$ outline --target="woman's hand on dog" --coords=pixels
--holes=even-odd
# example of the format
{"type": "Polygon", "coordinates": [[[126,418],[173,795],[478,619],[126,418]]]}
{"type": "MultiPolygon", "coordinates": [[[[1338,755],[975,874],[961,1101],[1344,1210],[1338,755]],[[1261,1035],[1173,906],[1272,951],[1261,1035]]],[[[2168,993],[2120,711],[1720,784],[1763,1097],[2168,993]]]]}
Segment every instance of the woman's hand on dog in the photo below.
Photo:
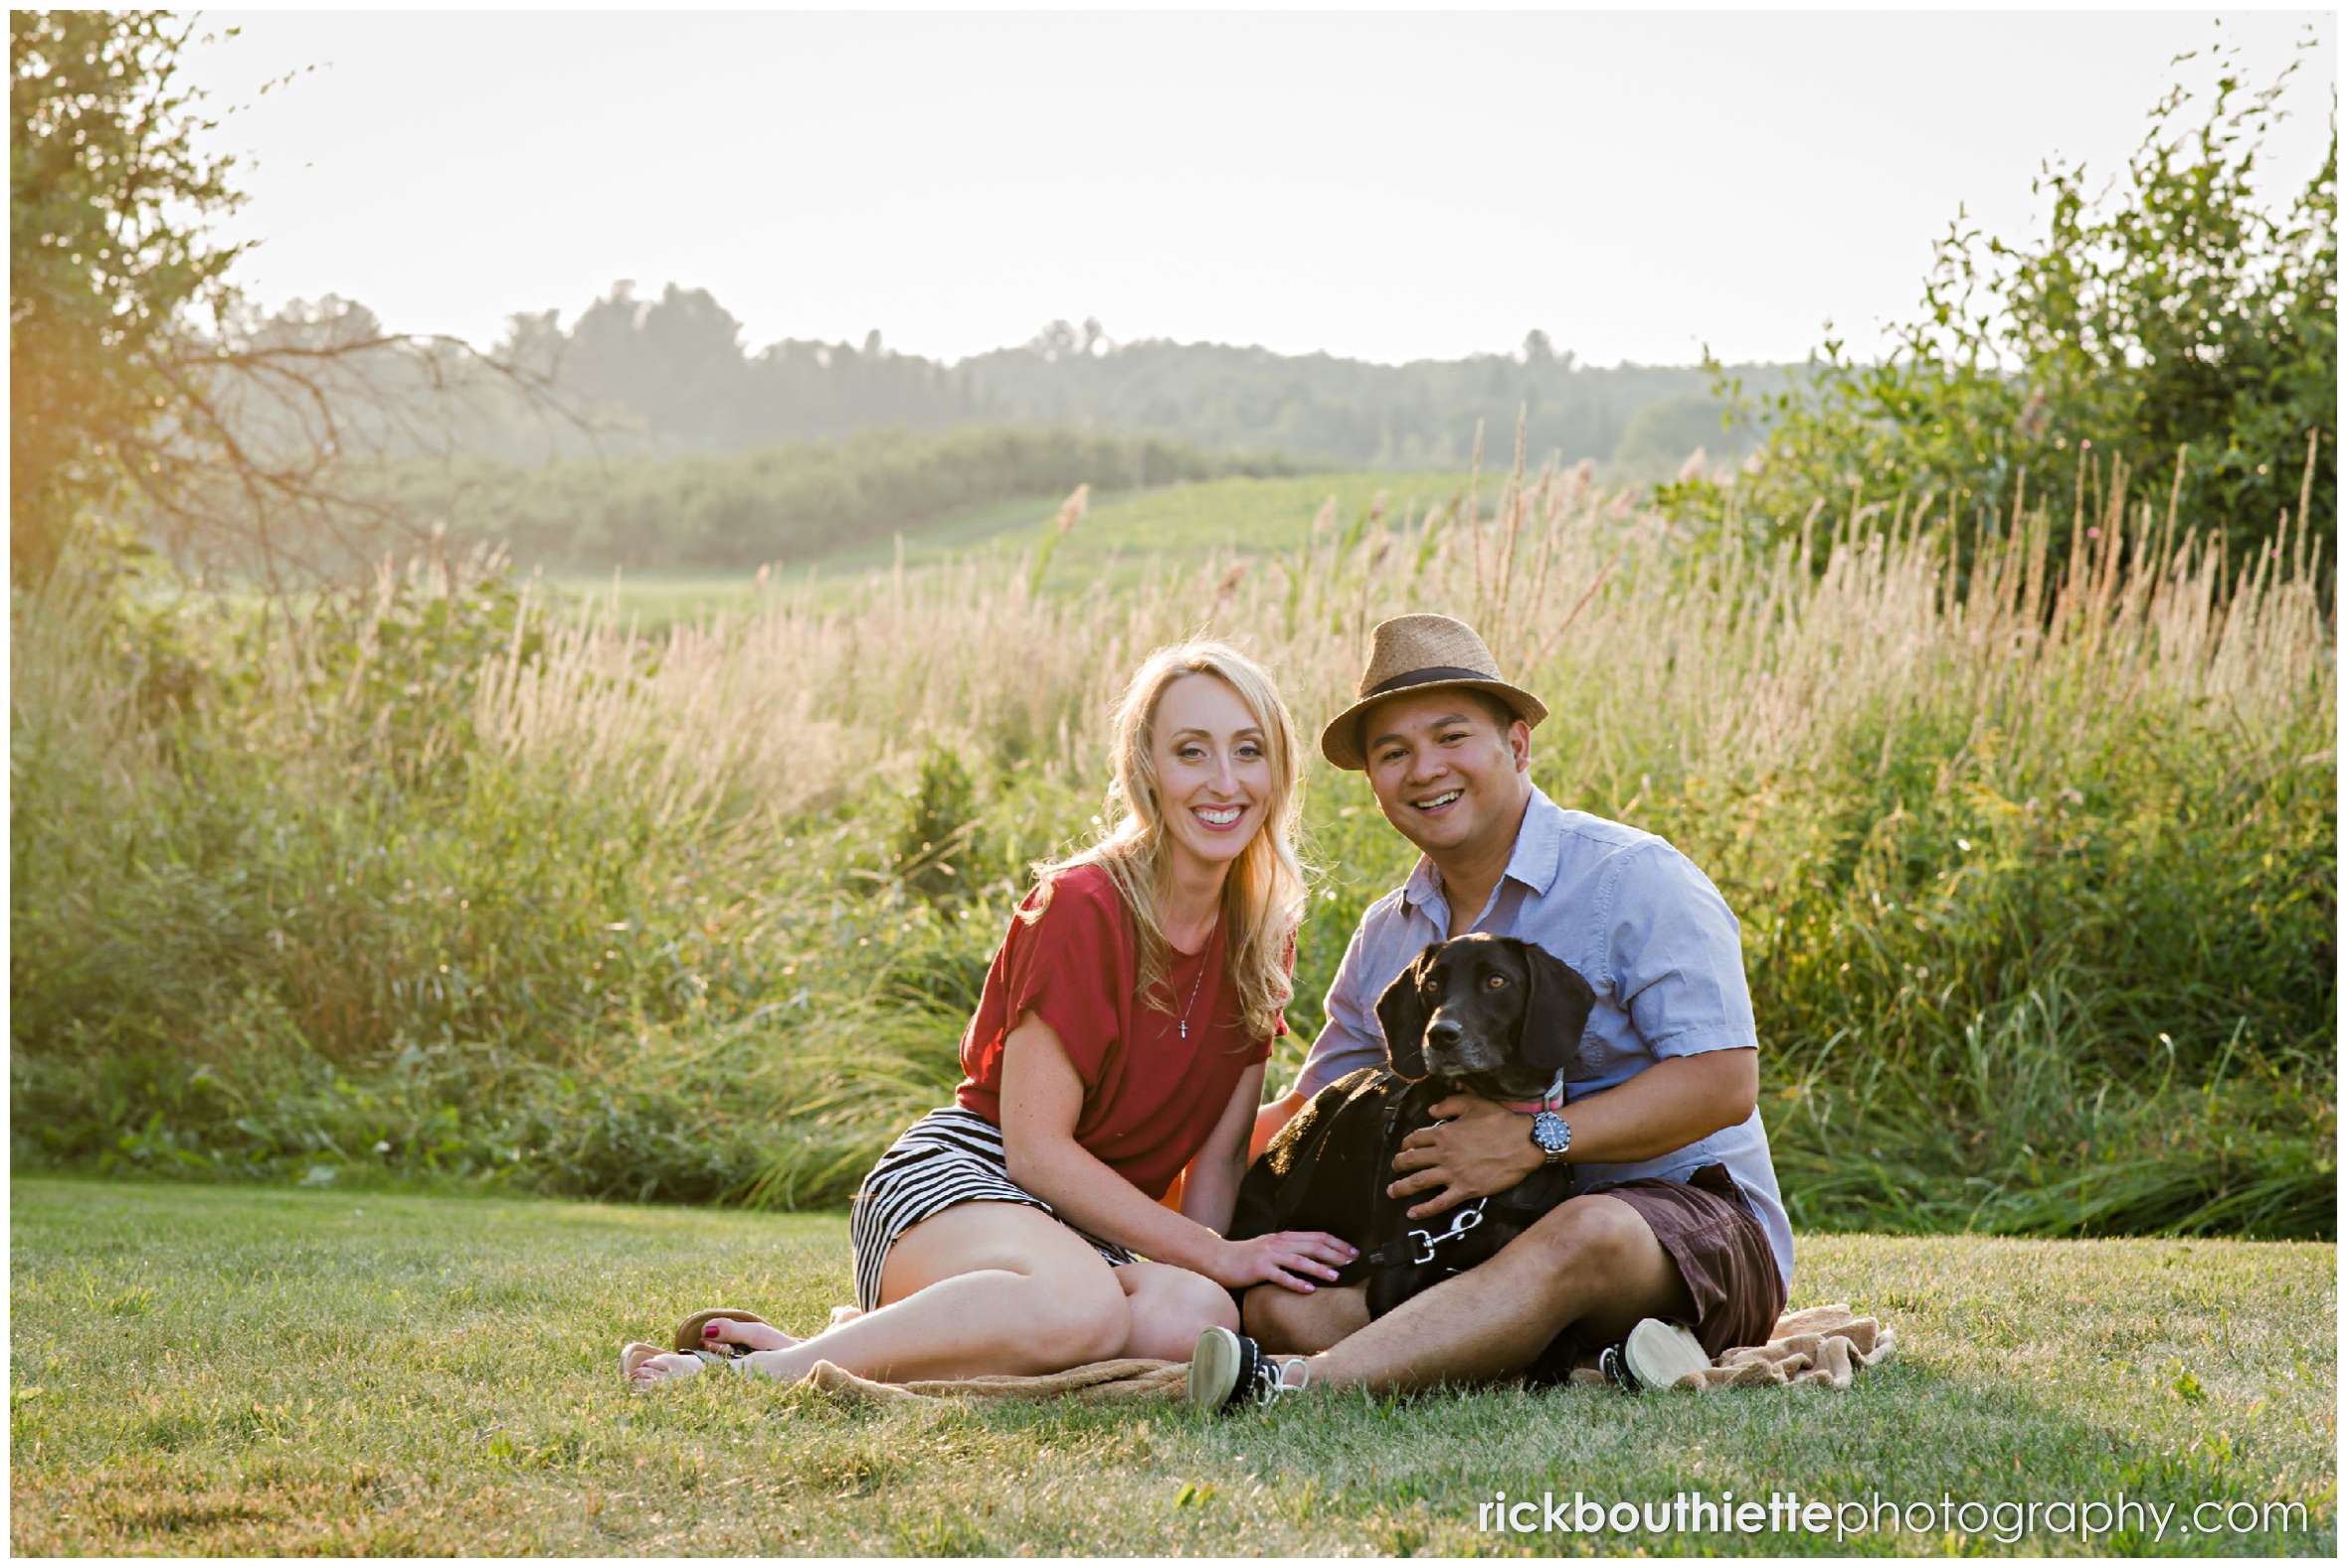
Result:
{"type": "Polygon", "coordinates": [[[1268,1283],[1306,1294],[1338,1278],[1339,1268],[1357,1257],[1357,1250],[1334,1235],[1316,1231],[1282,1231],[1240,1241],[1226,1241],[1212,1268],[1207,1271],[1216,1282],[1232,1289],[1268,1283]]]}
{"type": "Polygon", "coordinates": [[[1541,1155],[1531,1139],[1528,1118],[1475,1096],[1453,1095],[1435,1103],[1429,1110],[1441,1123],[1408,1133],[1395,1157],[1394,1168],[1401,1177],[1387,1185],[1387,1196],[1402,1198],[1429,1195],[1406,1210],[1411,1219],[1440,1214],[1458,1204],[1504,1191],[1520,1183],[1541,1164],[1541,1155]]]}

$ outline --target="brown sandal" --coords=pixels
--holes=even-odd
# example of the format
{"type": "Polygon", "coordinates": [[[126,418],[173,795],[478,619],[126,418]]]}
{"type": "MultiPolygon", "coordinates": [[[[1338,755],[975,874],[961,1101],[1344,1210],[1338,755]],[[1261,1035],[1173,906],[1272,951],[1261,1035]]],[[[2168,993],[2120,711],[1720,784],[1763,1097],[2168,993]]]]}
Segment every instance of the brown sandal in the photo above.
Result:
{"type": "Polygon", "coordinates": [[[697,1312],[684,1319],[676,1328],[673,1337],[674,1348],[679,1351],[709,1353],[728,1359],[751,1354],[751,1347],[706,1338],[703,1331],[707,1324],[715,1320],[733,1320],[771,1326],[766,1318],[745,1309],[731,1308],[712,1308],[697,1312]]]}

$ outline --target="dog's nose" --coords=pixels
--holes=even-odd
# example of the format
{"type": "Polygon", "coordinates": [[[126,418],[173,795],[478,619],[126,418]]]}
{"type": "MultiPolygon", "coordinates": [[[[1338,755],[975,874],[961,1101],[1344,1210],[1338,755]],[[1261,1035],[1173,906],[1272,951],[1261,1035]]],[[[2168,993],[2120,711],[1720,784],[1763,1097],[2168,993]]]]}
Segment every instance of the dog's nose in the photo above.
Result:
{"type": "Polygon", "coordinates": [[[1430,1023],[1426,1030],[1426,1040],[1430,1044],[1447,1048],[1455,1045],[1463,1035],[1463,1026],[1457,1020],[1444,1018],[1430,1023]]]}

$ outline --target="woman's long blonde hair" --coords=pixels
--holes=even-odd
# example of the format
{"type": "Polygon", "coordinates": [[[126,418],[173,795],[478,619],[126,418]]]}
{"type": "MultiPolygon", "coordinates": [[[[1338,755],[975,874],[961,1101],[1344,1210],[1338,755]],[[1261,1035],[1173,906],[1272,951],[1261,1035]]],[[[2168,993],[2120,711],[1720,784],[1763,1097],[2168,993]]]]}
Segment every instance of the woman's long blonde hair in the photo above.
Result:
{"type": "Polygon", "coordinates": [[[1263,733],[1271,778],[1261,825],[1229,871],[1222,891],[1226,972],[1238,992],[1243,1030],[1251,1038],[1269,1037],[1293,990],[1287,970],[1289,948],[1304,911],[1308,876],[1294,845],[1302,812],[1298,744],[1293,718],[1270,677],[1250,659],[1221,642],[1194,639],[1154,651],[1138,669],[1116,709],[1113,772],[1101,840],[1074,855],[1032,868],[1044,891],[1021,918],[1037,920],[1048,903],[1050,879],[1061,871],[1087,864],[1100,866],[1116,885],[1137,929],[1139,955],[1138,997],[1170,1014],[1175,1009],[1166,985],[1173,955],[1159,913],[1171,864],[1154,753],[1155,719],[1164,692],[1184,676],[1211,675],[1230,685],[1263,733]]]}

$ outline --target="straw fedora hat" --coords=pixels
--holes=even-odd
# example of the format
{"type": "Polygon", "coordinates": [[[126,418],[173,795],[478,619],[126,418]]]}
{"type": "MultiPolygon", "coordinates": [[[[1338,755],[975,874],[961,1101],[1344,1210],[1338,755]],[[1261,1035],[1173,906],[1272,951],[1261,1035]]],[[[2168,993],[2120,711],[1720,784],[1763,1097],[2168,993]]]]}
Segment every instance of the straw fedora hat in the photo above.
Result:
{"type": "Polygon", "coordinates": [[[1404,692],[1458,686],[1491,693],[1532,727],[1545,719],[1547,708],[1536,698],[1501,678],[1493,657],[1479,635],[1463,622],[1442,614],[1416,613],[1388,619],[1374,627],[1369,662],[1356,687],[1354,703],[1329,722],[1322,735],[1322,753],[1336,768],[1365,771],[1358,721],[1375,703],[1404,692]]]}

